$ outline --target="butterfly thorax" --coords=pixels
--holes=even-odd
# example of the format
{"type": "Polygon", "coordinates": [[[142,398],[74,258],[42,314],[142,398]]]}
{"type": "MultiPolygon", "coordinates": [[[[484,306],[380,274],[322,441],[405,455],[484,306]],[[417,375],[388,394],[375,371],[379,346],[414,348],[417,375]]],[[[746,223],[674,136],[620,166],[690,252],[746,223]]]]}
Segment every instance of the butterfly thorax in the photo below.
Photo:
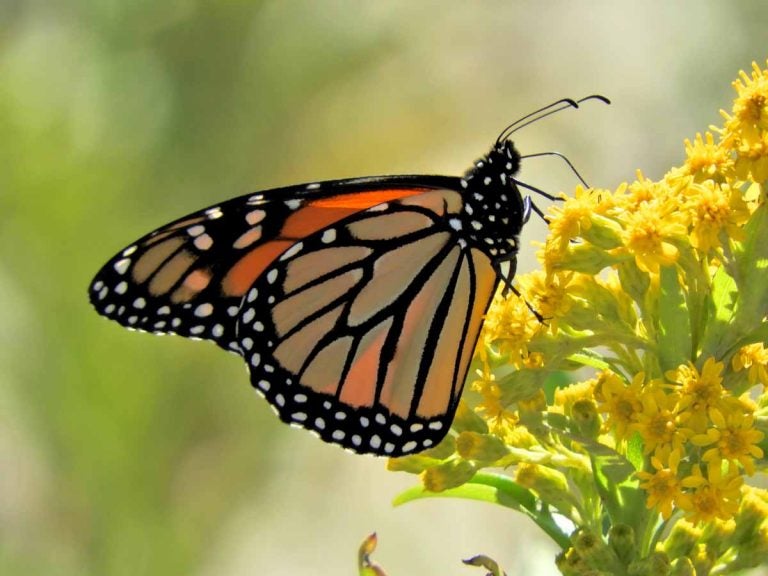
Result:
{"type": "Polygon", "coordinates": [[[498,144],[486,155],[475,162],[473,167],[467,172],[462,180],[464,205],[461,217],[466,239],[493,257],[502,259],[507,256],[516,254],[518,249],[518,237],[525,221],[525,213],[523,199],[515,182],[515,176],[520,166],[520,154],[509,139],[498,144]]]}

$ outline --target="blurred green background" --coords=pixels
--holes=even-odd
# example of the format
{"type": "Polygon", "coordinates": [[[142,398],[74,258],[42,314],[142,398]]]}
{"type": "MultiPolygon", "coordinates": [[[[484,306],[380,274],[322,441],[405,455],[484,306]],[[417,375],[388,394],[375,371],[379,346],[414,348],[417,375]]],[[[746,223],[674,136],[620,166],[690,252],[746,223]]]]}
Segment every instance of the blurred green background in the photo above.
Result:
{"type": "MultiPolygon", "coordinates": [[[[600,92],[615,100],[611,108],[595,104],[544,121],[515,135],[523,153],[557,149],[567,154],[593,185],[612,187],[633,176],[637,167],[654,179],[683,157],[682,140],[719,121],[718,108],[729,106],[736,72],[768,57],[768,4],[757,2],[413,2],[134,0],[0,0],[0,575],[140,575],[353,574],[357,544],[374,529],[380,536],[377,558],[392,575],[478,573],[458,561],[481,551],[499,560],[511,574],[554,574],[554,547],[526,520],[485,505],[431,500],[392,510],[390,500],[416,478],[386,472],[384,460],[352,455],[281,424],[251,388],[240,360],[206,344],[129,332],[96,316],[85,293],[91,277],[107,258],[146,231],[186,213],[252,190],[322,179],[389,173],[462,173],[510,121],[556,99],[600,92]]],[[[537,159],[524,165],[524,180],[552,191],[573,188],[575,178],[555,159],[537,159]]],[[[540,224],[528,227],[523,244],[544,236],[540,224]]],[[[532,248],[519,268],[530,269],[532,248]]]]}

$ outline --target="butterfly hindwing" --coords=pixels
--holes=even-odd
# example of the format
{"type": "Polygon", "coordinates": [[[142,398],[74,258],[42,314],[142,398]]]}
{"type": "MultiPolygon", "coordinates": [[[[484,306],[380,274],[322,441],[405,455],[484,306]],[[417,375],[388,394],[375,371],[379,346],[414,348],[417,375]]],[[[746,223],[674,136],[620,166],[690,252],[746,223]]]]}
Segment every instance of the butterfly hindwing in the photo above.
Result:
{"type": "Polygon", "coordinates": [[[449,189],[425,189],[416,194],[390,193],[391,201],[376,204],[318,230],[291,246],[259,276],[245,295],[237,320],[237,341],[249,367],[252,385],[268,399],[283,420],[313,430],[326,440],[360,452],[395,455],[422,450],[437,443],[446,434],[452,421],[484,314],[498,280],[490,260],[483,252],[468,246],[450,223],[462,208],[460,193],[449,189]]]}

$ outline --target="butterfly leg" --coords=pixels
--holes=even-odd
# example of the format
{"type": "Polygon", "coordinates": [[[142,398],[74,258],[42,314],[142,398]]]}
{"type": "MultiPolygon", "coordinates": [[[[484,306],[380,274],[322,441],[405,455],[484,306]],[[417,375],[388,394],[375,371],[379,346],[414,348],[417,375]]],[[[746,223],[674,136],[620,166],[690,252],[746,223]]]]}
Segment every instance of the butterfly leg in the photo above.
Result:
{"type": "Polygon", "coordinates": [[[519,298],[522,298],[528,308],[540,323],[544,323],[545,319],[521,294],[512,283],[514,277],[517,269],[517,260],[516,255],[507,255],[507,256],[495,259],[493,263],[494,268],[499,279],[504,285],[502,294],[505,298],[510,291],[519,298]],[[510,268],[505,272],[501,267],[503,263],[508,263],[510,268]]]}

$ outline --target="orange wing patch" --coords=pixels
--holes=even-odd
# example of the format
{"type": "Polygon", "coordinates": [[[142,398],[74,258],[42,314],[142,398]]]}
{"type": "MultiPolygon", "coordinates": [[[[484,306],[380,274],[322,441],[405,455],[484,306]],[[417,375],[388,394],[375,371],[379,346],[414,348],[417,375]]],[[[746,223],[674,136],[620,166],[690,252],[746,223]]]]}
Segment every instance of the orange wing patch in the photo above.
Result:
{"type": "Polygon", "coordinates": [[[222,292],[227,296],[242,296],[263,272],[277,257],[295,243],[291,240],[275,240],[258,246],[243,256],[228,272],[221,282],[222,292]]]}
{"type": "Polygon", "coordinates": [[[320,208],[347,208],[356,211],[364,210],[383,203],[419,194],[425,193],[425,189],[413,188],[415,189],[397,189],[373,191],[339,195],[313,201],[308,204],[320,208]]]}
{"type": "Polygon", "coordinates": [[[306,202],[286,218],[278,238],[255,247],[246,254],[235,264],[222,281],[222,292],[227,296],[241,297],[262,273],[286,250],[295,243],[354,214],[380,204],[425,193],[425,189],[414,188],[373,191],[338,195],[306,202]]]}

